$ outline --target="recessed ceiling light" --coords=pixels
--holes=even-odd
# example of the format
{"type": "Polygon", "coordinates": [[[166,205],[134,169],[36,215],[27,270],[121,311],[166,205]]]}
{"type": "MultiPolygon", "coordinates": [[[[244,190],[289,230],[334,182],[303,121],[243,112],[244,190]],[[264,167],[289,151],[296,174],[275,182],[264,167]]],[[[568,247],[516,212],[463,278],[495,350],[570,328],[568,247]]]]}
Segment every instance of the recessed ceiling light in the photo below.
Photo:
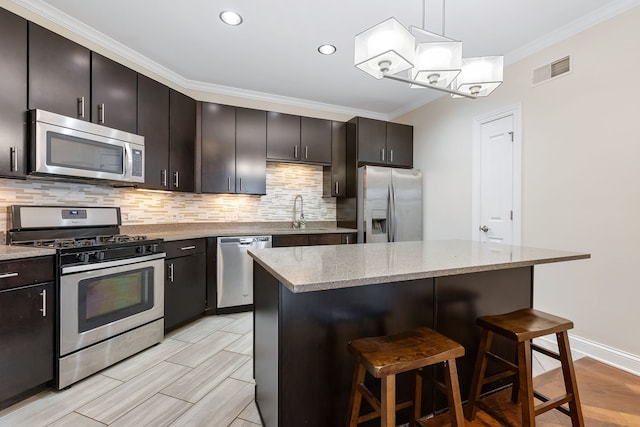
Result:
{"type": "Polygon", "coordinates": [[[242,17],[236,12],[232,11],[224,11],[219,14],[221,20],[225,23],[229,25],[234,26],[240,25],[243,21],[242,17]]]}
{"type": "Polygon", "coordinates": [[[335,53],[337,49],[334,45],[328,44],[324,44],[320,46],[319,45],[318,50],[319,52],[324,55],[330,55],[335,53]]]}

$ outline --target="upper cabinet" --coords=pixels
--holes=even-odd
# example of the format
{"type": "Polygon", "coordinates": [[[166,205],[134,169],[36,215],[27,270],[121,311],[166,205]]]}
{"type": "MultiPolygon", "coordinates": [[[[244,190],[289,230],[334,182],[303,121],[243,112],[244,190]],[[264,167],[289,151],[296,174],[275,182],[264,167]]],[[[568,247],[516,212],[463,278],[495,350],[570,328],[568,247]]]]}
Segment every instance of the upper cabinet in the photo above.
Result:
{"type": "Polygon", "coordinates": [[[346,159],[346,133],[347,123],[334,121],[331,124],[331,166],[325,166],[323,169],[323,195],[326,197],[345,197],[347,188],[346,183],[346,168],[347,164],[346,159]]]}
{"type": "Polygon", "coordinates": [[[138,75],[138,123],[137,134],[145,136],[145,181],[143,187],[151,189],[169,190],[169,184],[169,103],[170,91],[168,87],[143,75],[138,75]]]}
{"type": "Polygon", "coordinates": [[[91,66],[91,50],[33,23],[29,22],[29,56],[28,67],[29,91],[28,108],[33,109],[37,108],[90,122],[91,66]]]}
{"type": "Polygon", "coordinates": [[[265,111],[237,107],[236,110],[236,193],[243,194],[251,194],[262,195],[266,194],[266,145],[267,123],[267,115],[265,111]]]}
{"type": "Polygon", "coordinates": [[[358,166],[367,164],[411,168],[413,165],[413,126],[392,123],[360,117],[356,117],[349,122],[354,126],[355,132],[350,133],[348,144],[356,148],[358,166]]]}
{"type": "Polygon", "coordinates": [[[36,108],[100,124],[129,132],[136,132],[136,118],[137,76],[135,71],[95,53],[72,41],[30,22],[29,27],[29,90],[28,109],[36,108]]]}
{"type": "Polygon", "coordinates": [[[267,160],[274,161],[331,165],[331,122],[327,120],[312,118],[274,112],[267,112],[267,160]]]}
{"type": "Polygon", "coordinates": [[[201,167],[201,192],[206,193],[236,193],[236,107],[203,102],[201,114],[201,130],[200,149],[201,157],[200,161],[201,167]]]}
{"type": "Polygon", "coordinates": [[[92,51],[91,74],[91,118],[92,122],[133,133],[137,131],[136,111],[137,107],[137,73],[130,69],[92,51]]]}
{"type": "Polygon", "coordinates": [[[170,139],[169,162],[170,173],[169,180],[169,189],[176,191],[191,192],[195,192],[195,175],[194,171],[195,159],[196,121],[196,101],[191,98],[172,89],[170,90],[169,125],[170,139]]]}
{"type": "Polygon", "coordinates": [[[0,8],[0,147],[0,176],[9,177],[24,176],[26,167],[26,119],[27,91],[27,21],[20,17],[0,8]]]}

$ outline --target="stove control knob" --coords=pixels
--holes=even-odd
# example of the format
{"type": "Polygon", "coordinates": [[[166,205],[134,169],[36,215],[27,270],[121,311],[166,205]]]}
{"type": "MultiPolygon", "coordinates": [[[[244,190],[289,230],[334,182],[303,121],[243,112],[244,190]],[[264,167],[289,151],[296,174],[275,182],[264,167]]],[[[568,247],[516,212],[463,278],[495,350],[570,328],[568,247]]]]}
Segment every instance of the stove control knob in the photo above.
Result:
{"type": "Polygon", "coordinates": [[[94,255],[95,259],[99,261],[103,261],[105,257],[105,255],[104,251],[97,251],[94,255]]]}
{"type": "Polygon", "coordinates": [[[156,244],[150,244],[152,245],[148,245],[147,249],[149,253],[157,253],[158,249],[158,245],[156,244]]]}
{"type": "Polygon", "coordinates": [[[143,245],[136,247],[136,252],[140,254],[144,254],[148,251],[146,251],[146,247],[143,245]]]}
{"type": "Polygon", "coordinates": [[[77,260],[83,263],[87,263],[89,260],[89,253],[80,253],[76,255],[77,259],[77,260]]]}

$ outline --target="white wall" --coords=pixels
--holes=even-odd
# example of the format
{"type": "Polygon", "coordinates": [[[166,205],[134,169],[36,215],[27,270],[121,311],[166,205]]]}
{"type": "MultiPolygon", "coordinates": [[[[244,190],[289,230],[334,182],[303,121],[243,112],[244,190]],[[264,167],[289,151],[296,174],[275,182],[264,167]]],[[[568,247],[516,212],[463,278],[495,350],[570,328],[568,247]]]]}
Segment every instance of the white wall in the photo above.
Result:
{"type": "MultiPolygon", "coordinates": [[[[637,44],[640,39],[640,6],[505,68],[505,83],[487,99],[463,100],[444,97],[397,119],[414,125],[415,165],[425,171],[425,238],[471,238],[472,148],[472,125],[474,118],[518,103],[522,104],[522,245],[590,252],[593,259],[535,267],[534,307],[572,319],[576,325],[572,335],[604,346],[603,357],[613,357],[617,350],[630,368],[640,373],[640,276],[638,270],[640,246],[640,84],[637,80],[640,61],[637,44]],[[531,70],[571,54],[573,71],[569,74],[536,87],[531,85],[531,70]]],[[[588,352],[598,345],[587,345],[588,352]]]]}

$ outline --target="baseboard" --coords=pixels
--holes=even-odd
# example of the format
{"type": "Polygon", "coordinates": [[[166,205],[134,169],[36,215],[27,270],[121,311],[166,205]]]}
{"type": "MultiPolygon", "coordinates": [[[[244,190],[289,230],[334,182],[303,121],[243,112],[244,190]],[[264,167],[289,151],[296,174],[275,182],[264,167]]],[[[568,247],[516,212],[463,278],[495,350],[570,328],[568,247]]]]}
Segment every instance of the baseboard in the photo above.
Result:
{"type": "MultiPolygon", "coordinates": [[[[638,376],[640,376],[640,356],[635,355],[580,337],[569,334],[570,343],[573,359],[576,360],[582,357],[588,357],[638,376]]],[[[534,376],[552,369],[559,367],[559,362],[534,352],[534,376]]],[[[557,344],[554,338],[550,336],[540,338],[535,340],[536,344],[557,352],[557,344]]]]}

